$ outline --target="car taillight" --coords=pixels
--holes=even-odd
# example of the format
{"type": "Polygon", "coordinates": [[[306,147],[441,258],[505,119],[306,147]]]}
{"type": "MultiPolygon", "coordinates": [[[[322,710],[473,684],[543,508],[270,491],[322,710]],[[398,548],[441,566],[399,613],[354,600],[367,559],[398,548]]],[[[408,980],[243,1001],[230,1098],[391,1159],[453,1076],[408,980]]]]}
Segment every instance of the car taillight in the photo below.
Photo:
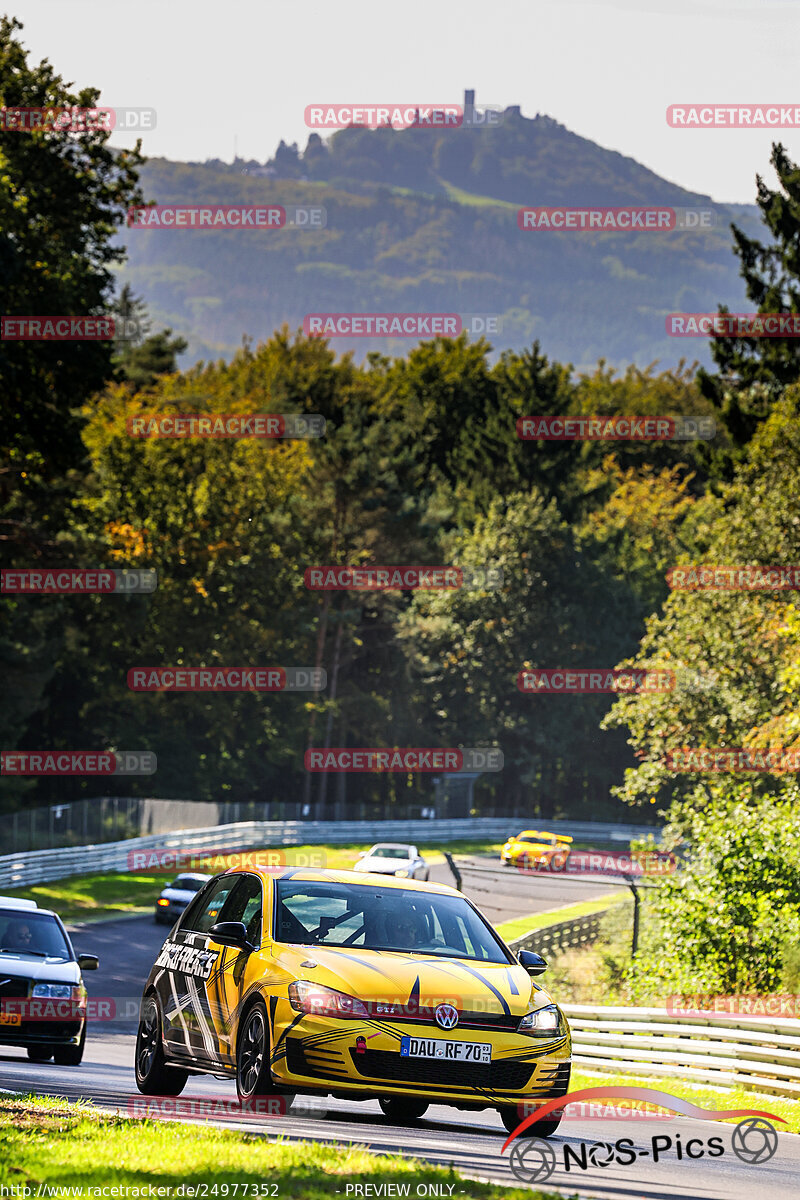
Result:
{"type": "Polygon", "coordinates": [[[288,990],[290,1004],[295,1011],[315,1015],[345,1018],[356,1017],[368,1017],[368,1012],[364,1004],[357,998],[320,984],[307,981],[297,981],[290,984],[288,990]]]}

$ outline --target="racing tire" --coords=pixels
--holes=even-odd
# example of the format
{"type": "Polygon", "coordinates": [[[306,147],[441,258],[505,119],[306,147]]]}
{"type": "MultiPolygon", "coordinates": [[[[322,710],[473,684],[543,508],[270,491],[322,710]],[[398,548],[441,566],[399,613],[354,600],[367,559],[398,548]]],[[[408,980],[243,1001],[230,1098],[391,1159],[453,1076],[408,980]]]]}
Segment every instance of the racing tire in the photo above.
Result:
{"type": "MultiPolygon", "coordinates": [[[[522,1136],[548,1138],[556,1132],[563,1118],[563,1111],[556,1110],[550,1117],[541,1120],[527,1127],[523,1132],[522,1136]]],[[[508,1133],[514,1133],[524,1118],[519,1116],[516,1106],[503,1106],[498,1110],[504,1126],[508,1133]]]]}
{"type": "Polygon", "coordinates": [[[429,1103],[421,1100],[399,1097],[393,1097],[379,1100],[380,1107],[385,1117],[398,1124],[406,1124],[411,1123],[422,1117],[429,1107],[429,1103]]]}
{"type": "Polygon", "coordinates": [[[264,1002],[258,999],[247,1009],[240,1025],[237,1041],[236,1066],[236,1083],[238,1096],[241,1103],[245,1104],[257,1098],[281,1096],[285,1098],[285,1106],[287,1111],[294,1098],[294,1093],[273,1084],[270,1068],[270,1040],[267,1014],[264,1002]]]}
{"type": "Polygon", "coordinates": [[[74,1045],[57,1046],[53,1048],[53,1056],[54,1062],[58,1065],[71,1066],[76,1066],[80,1065],[84,1053],[86,1038],[86,1025],[84,1021],[84,1025],[78,1045],[74,1045]]]}
{"type": "Polygon", "coordinates": [[[182,1069],[165,1065],[161,1034],[161,1016],[159,1006],[155,996],[151,994],[143,999],[135,1049],[135,1077],[139,1091],[147,1095],[177,1096],[181,1093],[188,1079],[189,1073],[182,1069]]]}
{"type": "Polygon", "coordinates": [[[27,1048],[27,1055],[30,1060],[36,1062],[45,1062],[50,1060],[53,1055],[53,1047],[41,1044],[37,1045],[29,1045],[27,1048]]]}

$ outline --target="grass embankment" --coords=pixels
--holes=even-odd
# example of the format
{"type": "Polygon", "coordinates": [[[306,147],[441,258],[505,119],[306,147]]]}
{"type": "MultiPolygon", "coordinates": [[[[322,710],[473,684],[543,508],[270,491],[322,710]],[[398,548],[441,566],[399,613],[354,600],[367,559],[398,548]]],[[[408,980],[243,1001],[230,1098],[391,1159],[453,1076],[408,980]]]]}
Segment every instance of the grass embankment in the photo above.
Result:
{"type": "Polygon", "coordinates": [[[511,919],[496,926],[497,931],[505,941],[509,942],[529,932],[555,924],[572,920],[595,913],[602,912],[615,905],[631,899],[626,892],[551,909],[538,913],[511,919]]]}
{"type": "MultiPolygon", "coordinates": [[[[392,1194],[400,1183],[414,1197],[420,1184],[439,1184],[442,1194],[479,1200],[559,1200],[553,1193],[474,1182],[451,1170],[403,1157],[374,1155],[360,1147],[336,1147],[317,1142],[277,1142],[258,1135],[178,1123],[132,1119],[99,1114],[86,1105],[39,1097],[0,1097],[0,1184],[31,1188],[31,1195],[58,1195],[56,1188],[77,1189],[60,1195],[91,1195],[88,1189],[104,1186],[170,1188],[160,1194],[168,1199],[183,1184],[182,1196],[206,1196],[233,1197],[238,1183],[238,1195],[265,1195],[316,1200],[346,1193],[346,1183],[390,1184],[371,1194],[392,1194]]],[[[502,1142],[498,1135],[498,1160],[502,1142]]]]}
{"type": "MultiPolygon", "coordinates": [[[[570,1092],[584,1088],[607,1086],[631,1086],[654,1088],[707,1109],[757,1109],[784,1118],[786,1125],[775,1124],[779,1132],[800,1133],[800,1101],[759,1092],[741,1087],[716,1087],[700,1083],[685,1082],[676,1078],[616,1073],[592,1073],[573,1066],[570,1083],[570,1092]]],[[[619,1100],[609,1099],[608,1104],[620,1104],[619,1100]]],[[[735,1123],[742,1118],[734,1118],[730,1119],[735,1123]]]]}
{"type": "MultiPolygon", "coordinates": [[[[33,900],[41,907],[54,909],[66,923],[151,912],[157,895],[179,872],[174,868],[162,871],[132,872],[113,872],[74,876],[18,889],[5,889],[3,894],[33,900]]],[[[334,869],[350,869],[356,861],[358,854],[369,847],[361,844],[253,848],[253,853],[272,853],[284,855],[288,864],[327,866],[334,869]]],[[[501,845],[487,842],[462,841],[449,844],[419,845],[419,850],[431,866],[445,862],[443,850],[458,854],[499,853],[501,845]]],[[[198,858],[183,870],[204,871],[214,874],[231,864],[221,859],[202,860],[198,858]]]]}

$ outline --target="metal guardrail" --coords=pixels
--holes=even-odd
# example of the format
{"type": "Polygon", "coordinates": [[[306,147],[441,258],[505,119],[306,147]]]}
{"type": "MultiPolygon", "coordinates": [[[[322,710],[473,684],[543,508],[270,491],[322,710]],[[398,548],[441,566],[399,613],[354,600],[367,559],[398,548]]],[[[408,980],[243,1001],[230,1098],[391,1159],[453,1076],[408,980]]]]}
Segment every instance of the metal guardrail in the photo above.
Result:
{"type": "Polygon", "coordinates": [[[665,1009],[607,1006],[563,1005],[572,1030],[574,1063],[597,1072],[631,1072],[713,1084],[719,1087],[740,1087],[800,1099],[800,1019],[771,1020],[750,1017],[706,1015],[672,1016],[665,1009]]]}
{"type": "Polygon", "coordinates": [[[522,950],[529,950],[544,956],[547,952],[560,951],[589,944],[599,936],[601,919],[607,910],[602,910],[595,913],[541,927],[509,942],[509,946],[516,953],[522,950]]]}
{"type": "MultiPolygon", "coordinates": [[[[512,818],[462,818],[458,819],[317,822],[305,821],[253,821],[159,834],[96,845],[22,852],[0,856],[0,887],[21,887],[74,875],[104,871],[125,872],[129,870],[129,857],[133,851],[150,849],[211,850],[241,850],[309,844],[368,844],[380,841],[428,842],[435,839],[451,841],[469,838],[504,838],[520,829],[520,820],[512,818]]],[[[577,839],[591,838],[620,842],[659,831],[656,827],[585,822],[546,822],[548,830],[569,829],[577,839]]]]}

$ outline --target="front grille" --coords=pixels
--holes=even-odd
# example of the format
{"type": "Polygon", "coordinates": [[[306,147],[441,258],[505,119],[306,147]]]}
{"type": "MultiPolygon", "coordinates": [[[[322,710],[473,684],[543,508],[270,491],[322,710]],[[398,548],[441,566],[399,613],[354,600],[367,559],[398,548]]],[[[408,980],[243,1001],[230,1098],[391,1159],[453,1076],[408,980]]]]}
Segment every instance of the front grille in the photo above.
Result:
{"type": "Polygon", "coordinates": [[[407,1057],[391,1051],[368,1050],[360,1055],[351,1049],[352,1061],[359,1074],[387,1081],[432,1085],[454,1089],[484,1088],[495,1091],[517,1091],[525,1088],[534,1070],[535,1063],[516,1061],[498,1061],[487,1064],[447,1061],[443,1060],[407,1057]]]}
{"type": "Polygon", "coordinates": [[[29,996],[32,981],[26,978],[16,977],[9,978],[4,975],[0,965],[0,1001],[6,998],[25,998],[29,996]]]}

